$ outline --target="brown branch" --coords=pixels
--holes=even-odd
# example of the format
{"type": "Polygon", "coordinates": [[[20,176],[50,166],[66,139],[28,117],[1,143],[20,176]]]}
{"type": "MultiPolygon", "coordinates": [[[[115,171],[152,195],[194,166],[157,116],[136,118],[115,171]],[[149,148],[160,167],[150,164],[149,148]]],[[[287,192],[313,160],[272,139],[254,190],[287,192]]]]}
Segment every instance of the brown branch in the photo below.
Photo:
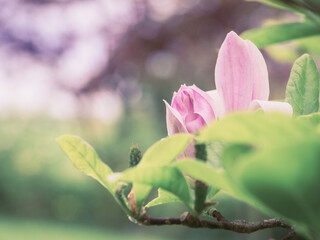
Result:
{"type": "Polygon", "coordinates": [[[216,210],[215,210],[210,214],[215,218],[216,218],[218,222],[227,221],[222,215],[221,213],[216,210]]]}
{"type": "MultiPolygon", "coordinates": [[[[181,225],[186,226],[192,228],[201,228],[218,229],[222,229],[231,231],[239,233],[252,233],[256,231],[265,229],[270,228],[274,228],[278,227],[280,228],[291,229],[291,226],[279,220],[275,219],[264,220],[260,222],[233,221],[227,221],[218,211],[214,211],[212,214],[219,221],[212,221],[198,218],[187,212],[182,214],[180,218],[157,218],[151,217],[145,214],[139,219],[139,223],[149,226],[154,225],[181,225]]],[[[294,231],[287,234],[282,240],[287,240],[291,239],[295,235],[294,231]]]]}
{"type": "Polygon", "coordinates": [[[291,231],[280,240],[289,240],[293,239],[296,235],[296,232],[295,231],[291,231]]]}

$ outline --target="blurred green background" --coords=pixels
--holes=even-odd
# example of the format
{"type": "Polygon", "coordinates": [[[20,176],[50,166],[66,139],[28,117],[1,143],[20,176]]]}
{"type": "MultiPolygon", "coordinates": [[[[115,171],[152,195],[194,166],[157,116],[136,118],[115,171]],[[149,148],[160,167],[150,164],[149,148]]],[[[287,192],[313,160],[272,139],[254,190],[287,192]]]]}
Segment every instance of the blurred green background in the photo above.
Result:
{"type": "MultiPolygon", "coordinates": [[[[97,182],[75,170],[57,145],[54,139],[63,134],[72,134],[80,136],[91,144],[114,171],[120,171],[128,167],[128,154],[131,144],[138,143],[143,152],[155,141],[166,136],[165,109],[162,99],[170,100],[173,92],[182,84],[195,84],[203,89],[210,90],[214,88],[214,67],[218,50],[226,34],[233,29],[239,34],[245,30],[262,25],[299,19],[296,15],[267,7],[260,4],[236,0],[168,0],[164,1],[148,0],[59,0],[0,0],[0,219],[0,240],[43,239],[79,240],[86,239],[267,239],[271,236],[280,236],[285,233],[281,230],[266,230],[250,235],[243,235],[222,231],[176,227],[148,227],[136,225],[130,222],[108,193],[97,182]]],[[[284,98],[284,91],[293,60],[307,49],[300,43],[288,43],[281,46],[272,46],[263,51],[269,70],[271,89],[271,100],[284,98]]],[[[261,220],[266,217],[245,204],[220,194],[218,208],[229,219],[261,220]]],[[[186,210],[173,204],[168,207],[158,206],[151,210],[152,214],[159,216],[175,216],[186,210]]]]}

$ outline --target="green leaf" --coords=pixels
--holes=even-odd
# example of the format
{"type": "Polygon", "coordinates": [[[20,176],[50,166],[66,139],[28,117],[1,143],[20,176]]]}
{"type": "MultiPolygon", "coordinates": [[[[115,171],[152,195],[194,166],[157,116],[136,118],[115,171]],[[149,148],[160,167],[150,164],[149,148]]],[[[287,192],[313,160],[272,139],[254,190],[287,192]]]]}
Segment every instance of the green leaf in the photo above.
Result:
{"type": "Polygon", "coordinates": [[[193,135],[189,134],[175,134],[175,135],[162,139],[151,146],[145,153],[139,165],[138,166],[140,167],[145,165],[146,164],[159,164],[164,165],[169,163],[177,158],[186,148],[191,142],[193,138],[193,135]]]}
{"type": "Polygon", "coordinates": [[[209,164],[212,166],[217,169],[221,168],[221,154],[224,148],[224,143],[222,142],[215,142],[206,145],[207,149],[208,156],[207,156],[209,164]]]}
{"type": "Polygon", "coordinates": [[[312,138],[310,140],[307,133],[304,138],[292,140],[288,139],[287,143],[273,145],[245,156],[245,160],[241,160],[237,166],[233,167],[230,173],[233,177],[235,182],[241,185],[248,193],[266,207],[261,210],[269,209],[281,217],[288,219],[294,224],[298,224],[301,228],[310,227],[311,230],[320,234],[320,203],[320,176],[319,172],[320,166],[320,138],[316,139],[312,138]]]}
{"type": "Polygon", "coordinates": [[[189,159],[183,159],[176,162],[172,165],[176,167],[186,174],[190,175],[196,179],[201,181],[207,184],[212,186],[217,189],[221,189],[226,191],[231,194],[234,194],[234,192],[230,185],[226,176],[223,172],[219,172],[212,167],[207,164],[200,161],[201,160],[189,159]]]}
{"type": "Polygon", "coordinates": [[[283,10],[286,10],[300,12],[299,7],[298,9],[296,5],[291,5],[287,4],[284,2],[280,0],[246,0],[249,1],[260,2],[266,5],[283,10]]]}
{"type": "MultiPolygon", "coordinates": [[[[162,139],[151,146],[146,152],[143,156],[140,162],[136,167],[139,168],[150,165],[150,164],[165,165],[176,159],[185,149],[190,143],[192,141],[193,135],[187,134],[177,134],[163,139],[162,139]]],[[[142,185],[134,181],[134,188],[133,190],[135,194],[137,205],[138,210],[140,213],[141,208],[151,189],[151,186],[142,185]]]]}
{"type": "Polygon", "coordinates": [[[254,29],[248,30],[242,33],[241,36],[244,39],[249,39],[259,48],[265,47],[270,45],[287,41],[297,39],[308,37],[320,34],[320,26],[316,24],[308,22],[295,22],[297,23],[292,23],[272,26],[254,29]]]}
{"type": "Polygon", "coordinates": [[[320,23],[320,15],[319,17],[320,10],[318,0],[246,0],[249,1],[253,1],[260,2],[266,5],[283,10],[285,10],[292,11],[297,13],[302,14],[307,18],[313,21],[318,24],[320,23]]]}
{"type": "Polygon", "coordinates": [[[320,35],[316,35],[314,36],[308,37],[297,40],[297,42],[303,53],[304,52],[310,52],[314,54],[320,55],[320,43],[319,45],[320,39],[320,35]]]}
{"type": "Polygon", "coordinates": [[[147,208],[163,204],[170,203],[181,203],[181,200],[173,194],[164,190],[159,188],[158,191],[158,197],[149,202],[145,207],[147,208]]]}
{"type": "Polygon", "coordinates": [[[229,170],[234,168],[238,162],[241,156],[251,153],[251,152],[256,150],[255,148],[249,145],[241,144],[231,144],[226,147],[225,148],[222,154],[222,160],[224,168],[229,170]]]}
{"type": "Polygon", "coordinates": [[[207,200],[209,201],[213,201],[216,195],[216,194],[220,192],[220,189],[212,187],[211,185],[208,189],[207,200]]]}
{"type": "Polygon", "coordinates": [[[148,164],[149,165],[129,169],[123,172],[120,177],[120,180],[130,182],[148,185],[155,187],[161,188],[172,193],[181,199],[185,204],[189,206],[191,199],[188,185],[184,177],[180,171],[176,168],[171,166],[163,166],[148,164]]]}
{"type": "Polygon", "coordinates": [[[238,180],[234,178],[234,172],[238,170],[236,168],[241,162],[246,160],[247,156],[261,149],[261,147],[256,148],[246,144],[228,144],[222,153],[222,162],[224,167],[226,171],[226,176],[225,176],[228,180],[231,187],[235,193],[233,195],[237,197],[243,201],[250,204],[255,207],[263,211],[264,210],[268,214],[272,216],[273,212],[270,214],[270,210],[267,208],[253,197],[252,197],[244,191],[242,186],[239,184],[238,180]]]}
{"type": "Polygon", "coordinates": [[[134,184],[132,189],[135,195],[136,204],[137,204],[138,215],[139,215],[142,207],[145,200],[148,196],[152,188],[151,186],[143,184],[135,183],[134,184]]]}
{"type": "MultiPolygon", "coordinates": [[[[208,143],[216,141],[224,141],[226,146],[221,156],[225,172],[212,171],[208,166],[197,166],[200,162],[189,163],[187,171],[179,166],[180,170],[208,184],[222,189],[260,209],[270,215],[276,215],[288,219],[293,223],[299,225],[299,229],[304,229],[309,225],[312,231],[317,231],[315,227],[320,225],[319,219],[320,213],[319,203],[320,199],[319,187],[320,151],[320,134],[316,132],[312,123],[276,113],[238,113],[233,114],[213,123],[201,131],[196,141],[208,143]],[[297,207],[301,210],[296,211],[297,207]]],[[[177,162],[173,165],[184,163],[177,162]]]]}
{"type": "Polygon", "coordinates": [[[295,116],[311,114],[311,113],[318,112],[319,108],[319,75],[316,64],[311,56],[307,54],[305,54],[298,58],[295,62],[292,68],[286,91],[286,101],[291,104],[293,108],[293,112],[295,116]]]}
{"type": "Polygon", "coordinates": [[[79,137],[75,136],[68,135],[64,135],[56,139],[58,143],[64,152],[68,157],[75,168],[92,177],[98,181],[114,195],[115,184],[107,180],[108,175],[112,174],[112,170],[104,163],[102,161],[99,157],[94,149],[87,143],[79,137]]]}
{"type": "Polygon", "coordinates": [[[315,10],[316,12],[320,13],[320,1],[318,0],[305,0],[307,4],[309,4],[311,8],[315,10]]]}
{"type": "Polygon", "coordinates": [[[312,114],[299,116],[297,119],[301,121],[309,124],[316,127],[320,124],[320,113],[317,112],[312,114]]]}
{"type": "Polygon", "coordinates": [[[305,133],[313,133],[314,129],[307,124],[296,120],[291,117],[279,113],[247,112],[237,113],[231,114],[222,119],[223,120],[216,121],[200,131],[199,135],[196,140],[199,142],[210,143],[217,141],[224,141],[228,143],[246,144],[259,147],[270,144],[285,142],[290,138],[298,139],[305,136],[305,133]]]}

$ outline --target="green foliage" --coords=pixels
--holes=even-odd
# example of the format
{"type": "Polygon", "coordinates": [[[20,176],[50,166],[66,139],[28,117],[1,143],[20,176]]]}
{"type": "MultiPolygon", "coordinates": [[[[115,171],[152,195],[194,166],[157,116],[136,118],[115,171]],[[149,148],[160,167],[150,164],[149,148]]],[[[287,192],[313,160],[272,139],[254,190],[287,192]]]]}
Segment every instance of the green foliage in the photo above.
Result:
{"type": "Polygon", "coordinates": [[[279,114],[245,113],[234,114],[214,123],[202,131],[198,140],[209,142],[222,140],[230,144],[225,148],[222,159],[226,172],[213,178],[206,165],[207,170],[193,166],[187,173],[212,185],[226,181],[227,185],[221,185],[221,189],[230,189],[235,195],[270,215],[276,215],[284,218],[299,226],[299,230],[318,232],[320,209],[318,204],[320,200],[320,193],[319,188],[320,180],[318,172],[319,164],[320,135],[315,131],[314,122],[318,117],[317,113],[307,117],[314,118],[311,123],[305,119],[295,119],[279,114]]]}
{"type": "Polygon", "coordinates": [[[320,158],[320,136],[316,139],[309,140],[307,134],[305,138],[300,140],[296,139],[292,141],[288,138],[288,143],[270,146],[264,149],[245,156],[246,159],[242,159],[238,164],[231,169],[228,169],[234,180],[237,183],[266,208],[270,209],[269,213],[275,213],[279,216],[288,219],[293,223],[298,225],[306,229],[311,230],[320,234],[319,228],[320,222],[320,209],[319,205],[320,199],[320,176],[318,171],[320,167],[319,156],[320,158]]]}
{"type": "Polygon", "coordinates": [[[141,153],[137,148],[131,149],[130,156],[130,160],[134,159],[134,163],[140,163],[136,166],[123,172],[120,179],[117,174],[112,175],[112,171],[107,165],[102,162],[92,147],[78,137],[65,135],[57,139],[60,146],[77,169],[99,181],[102,185],[106,187],[129,215],[133,214],[135,217],[139,217],[142,206],[152,187],[159,187],[173,193],[177,196],[188,206],[191,200],[188,184],[180,171],[176,167],[164,166],[178,157],[190,143],[193,137],[191,134],[177,134],[177,135],[163,139],[159,141],[149,148],[142,158],[140,164],[141,153]],[[134,183],[131,190],[132,194],[128,194],[128,200],[126,199],[127,195],[125,192],[128,187],[126,185],[120,184],[120,180],[134,183]]]}
{"type": "Polygon", "coordinates": [[[177,197],[175,195],[160,188],[158,190],[158,197],[149,202],[145,207],[148,208],[159,205],[169,203],[182,203],[182,201],[177,197]]]}
{"type": "MultiPolygon", "coordinates": [[[[181,134],[166,138],[155,143],[146,153],[139,164],[120,173],[112,174],[112,170],[101,161],[94,150],[86,143],[77,137],[71,136],[59,137],[58,142],[75,167],[98,180],[113,193],[117,182],[119,187],[121,182],[133,183],[132,191],[135,197],[137,211],[141,211],[143,203],[152,187],[159,188],[158,197],[146,205],[147,208],[162,204],[177,202],[183,203],[194,213],[193,206],[194,200],[184,174],[189,176],[208,185],[208,195],[207,200],[211,200],[220,189],[252,205],[268,214],[286,219],[297,226],[297,230],[306,235],[315,234],[320,234],[318,227],[320,223],[320,208],[318,204],[320,200],[320,178],[318,173],[320,152],[320,134],[318,128],[320,120],[319,113],[315,113],[294,118],[278,113],[271,113],[256,112],[252,113],[239,113],[233,114],[213,123],[200,131],[198,135],[181,134]],[[181,159],[172,163],[191,142],[192,138],[204,152],[204,147],[218,142],[222,149],[220,156],[223,168],[216,169],[207,162],[195,159],[181,159]]],[[[307,96],[315,96],[310,94],[291,95],[295,98],[303,96],[310,101],[307,96]]],[[[130,199],[127,209],[131,208],[131,212],[125,211],[130,215],[133,211],[130,199]]],[[[302,84],[305,78],[299,78],[297,85],[302,84]]],[[[303,113],[310,111],[303,107],[303,113]]],[[[300,75],[308,75],[308,73],[300,73],[300,75]]],[[[198,209],[197,213],[201,213],[202,209],[198,209]]],[[[308,93],[309,89],[303,92],[308,93]]],[[[305,60],[309,64],[309,60],[305,60]]]]}
{"type": "Polygon", "coordinates": [[[301,7],[302,7],[299,0],[298,1],[292,0],[256,0],[246,0],[248,1],[252,1],[264,3],[266,5],[276,8],[284,10],[288,10],[297,12],[301,12],[301,7]]]}
{"type": "Polygon", "coordinates": [[[92,177],[98,181],[112,193],[115,189],[115,184],[107,180],[107,176],[111,174],[112,170],[105,164],[104,164],[95,151],[90,145],[80,138],[76,136],[65,135],[58,138],[57,141],[60,146],[65,153],[68,157],[75,168],[88,175],[92,177]]]}
{"type": "Polygon", "coordinates": [[[121,191],[125,189],[116,189],[118,185],[114,182],[108,180],[108,176],[113,173],[111,169],[101,160],[95,151],[90,145],[80,138],[76,136],[65,135],[58,138],[57,141],[60,146],[70,160],[74,167],[89,176],[90,176],[100,182],[112,195],[115,199],[120,205],[127,214],[131,214],[126,203],[121,191]]]}
{"type": "Polygon", "coordinates": [[[320,113],[314,113],[312,114],[299,116],[299,118],[298,119],[303,122],[305,122],[309,124],[314,126],[315,127],[319,126],[320,122],[320,113]]]}
{"type": "Polygon", "coordinates": [[[162,139],[151,146],[141,159],[141,151],[137,148],[131,149],[130,155],[131,167],[123,172],[113,174],[110,168],[102,162],[92,147],[78,137],[72,136],[61,136],[57,141],[77,169],[94,178],[107,188],[129,216],[139,219],[144,202],[153,186],[158,188],[158,197],[147,204],[147,208],[162,204],[177,202],[185,204],[193,214],[201,214],[206,207],[206,202],[211,201],[220,190],[244,201],[263,211],[267,214],[283,218],[296,225],[299,232],[307,236],[320,235],[318,227],[320,223],[320,208],[318,204],[320,200],[320,176],[317,171],[320,167],[320,150],[319,76],[317,68],[311,56],[305,54],[296,61],[292,69],[286,92],[286,101],[292,105],[295,118],[278,113],[251,112],[230,114],[200,130],[196,136],[189,134],[178,134],[162,139]],[[186,158],[175,161],[185,150],[190,144],[194,144],[196,158],[186,158]]]}
{"type": "Polygon", "coordinates": [[[184,159],[177,162],[176,162],[172,165],[178,168],[183,172],[195,178],[212,186],[217,189],[223,189],[230,193],[233,193],[232,188],[231,190],[230,185],[224,173],[223,172],[219,172],[215,169],[207,164],[200,161],[200,160],[196,161],[193,159],[184,159]]]}
{"type": "Polygon", "coordinates": [[[269,6],[280,9],[292,11],[303,15],[309,19],[319,23],[319,18],[320,10],[319,3],[315,0],[247,0],[249,1],[253,1],[260,2],[269,6]]]}
{"type": "Polygon", "coordinates": [[[211,185],[208,189],[207,199],[209,202],[214,200],[214,197],[215,199],[217,193],[219,193],[220,189],[212,187],[211,185]]]}
{"type": "Polygon", "coordinates": [[[311,22],[297,22],[295,23],[291,23],[266,27],[247,30],[240,35],[244,39],[248,39],[252,41],[256,46],[260,48],[279,43],[295,39],[305,38],[308,37],[318,35],[320,34],[320,26],[311,22]]]}
{"type": "Polygon", "coordinates": [[[227,116],[222,121],[217,121],[202,130],[197,138],[197,141],[209,143],[216,141],[222,141],[232,143],[247,144],[255,146],[272,145],[277,143],[286,142],[290,138],[304,138],[306,133],[313,133],[314,130],[309,126],[301,122],[299,122],[287,116],[277,113],[266,114],[261,112],[257,112],[255,113],[237,113],[227,116]]]}
{"type": "MultiPolygon", "coordinates": [[[[178,157],[190,143],[193,137],[192,135],[188,134],[176,134],[176,135],[162,139],[151,146],[146,152],[143,156],[139,165],[137,166],[142,167],[149,164],[165,165],[169,163],[178,157]]],[[[141,183],[134,183],[133,188],[135,195],[138,213],[140,212],[144,202],[152,188],[153,184],[149,184],[152,186],[148,186],[143,182],[141,183]]]]}
{"type": "Polygon", "coordinates": [[[176,134],[176,135],[162,139],[154,144],[147,150],[143,156],[143,157],[139,166],[141,166],[152,163],[153,164],[157,164],[164,165],[169,163],[177,158],[186,148],[190,143],[192,141],[193,135],[189,134],[176,134]]]}
{"type": "Polygon", "coordinates": [[[293,108],[293,112],[295,116],[301,115],[305,115],[313,113],[319,111],[319,75],[316,64],[311,56],[307,54],[305,54],[297,59],[294,64],[292,68],[286,91],[286,101],[291,104],[293,108]]]}
{"type": "MultiPolygon", "coordinates": [[[[312,36],[300,39],[297,40],[298,45],[300,46],[302,51],[305,52],[313,53],[317,55],[320,55],[320,43],[319,45],[320,39],[320,35],[314,35],[316,36],[312,36]]],[[[293,50],[291,49],[290,49],[291,51],[293,50]]]]}
{"type": "Polygon", "coordinates": [[[137,208],[137,212],[138,216],[139,216],[144,203],[146,198],[147,198],[152,188],[151,186],[145,184],[135,183],[134,182],[132,190],[134,194],[136,204],[137,208]]]}
{"type": "Polygon", "coordinates": [[[149,164],[148,165],[139,167],[132,168],[125,171],[119,176],[118,180],[149,185],[160,188],[172,193],[178,197],[188,206],[191,200],[190,195],[189,188],[185,178],[182,174],[176,167],[170,166],[165,166],[149,164]]]}
{"type": "Polygon", "coordinates": [[[242,38],[248,39],[255,43],[259,47],[265,47],[274,44],[292,40],[302,39],[301,44],[307,48],[316,49],[314,50],[318,51],[318,44],[313,44],[314,40],[310,38],[314,36],[318,38],[320,34],[320,8],[318,0],[247,0],[252,1],[260,2],[264,4],[272,7],[294,12],[303,15],[306,19],[302,22],[292,23],[273,26],[254,29],[248,30],[241,34],[242,38]]]}

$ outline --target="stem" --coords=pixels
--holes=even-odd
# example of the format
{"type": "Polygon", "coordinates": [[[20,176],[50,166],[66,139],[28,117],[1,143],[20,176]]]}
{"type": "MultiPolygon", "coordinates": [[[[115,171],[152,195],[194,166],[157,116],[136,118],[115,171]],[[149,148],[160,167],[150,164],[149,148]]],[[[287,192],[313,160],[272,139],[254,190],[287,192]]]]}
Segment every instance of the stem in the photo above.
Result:
{"type": "MultiPolygon", "coordinates": [[[[265,220],[258,222],[236,221],[229,221],[224,218],[218,211],[213,211],[212,215],[218,220],[216,221],[212,221],[198,218],[187,212],[183,214],[179,217],[165,218],[157,218],[151,217],[145,214],[139,219],[139,223],[147,226],[151,226],[158,225],[156,226],[167,225],[181,225],[186,226],[192,228],[198,228],[221,229],[228,230],[233,232],[242,233],[252,233],[261,230],[269,228],[276,228],[276,227],[288,229],[293,229],[290,225],[276,219],[271,219],[265,220]]],[[[291,231],[281,240],[287,240],[292,239],[295,235],[295,231],[291,231]]]]}
{"type": "MultiPolygon", "coordinates": [[[[194,207],[197,213],[200,214],[204,210],[205,206],[205,201],[206,201],[208,185],[198,180],[196,180],[195,183],[195,205],[194,207]]],[[[206,145],[204,144],[195,144],[195,158],[199,160],[205,162],[207,161],[207,154],[206,145]]]]}

